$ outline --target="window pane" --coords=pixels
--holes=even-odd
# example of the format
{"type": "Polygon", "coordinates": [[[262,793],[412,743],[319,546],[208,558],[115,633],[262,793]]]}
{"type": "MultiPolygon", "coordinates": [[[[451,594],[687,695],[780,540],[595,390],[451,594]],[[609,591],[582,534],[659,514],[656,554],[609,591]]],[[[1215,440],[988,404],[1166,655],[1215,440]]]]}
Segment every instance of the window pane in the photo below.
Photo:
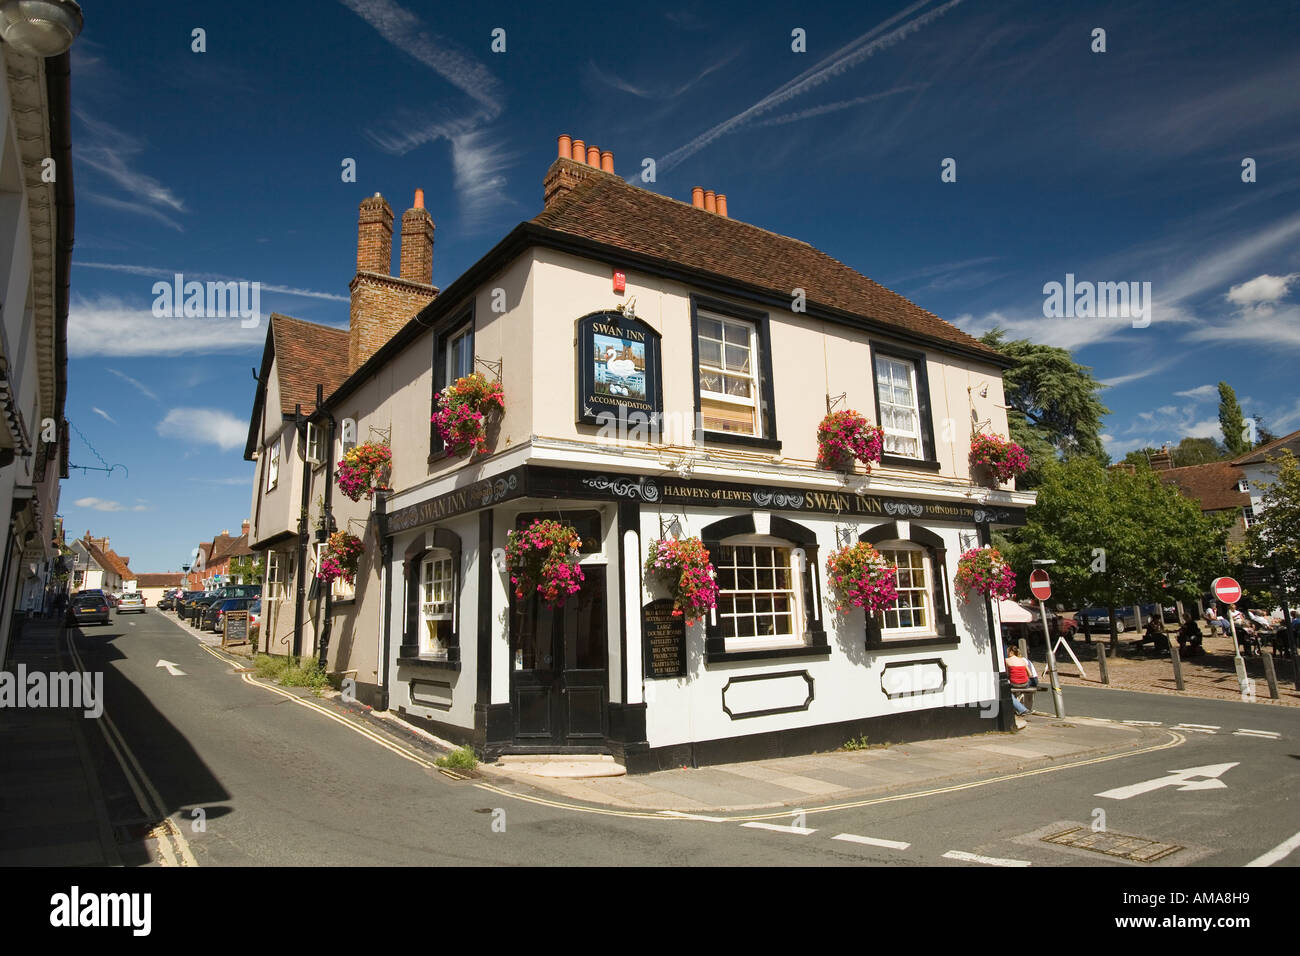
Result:
{"type": "Polygon", "coordinates": [[[749,379],[736,377],[731,375],[724,376],[725,382],[724,394],[744,398],[751,398],[751,383],[749,379]]]}
{"type": "Polygon", "coordinates": [[[722,340],[722,325],[720,321],[715,319],[703,317],[702,314],[699,318],[699,333],[701,337],[706,337],[718,340],[722,340]]]}
{"type": "MultiPolygon", "coordinates": [[[[705,391],[719,393],[723,392],[723,376],[717,372],[713,372],[701,369],[700,376],[700,385],[701,391],[705,391]]],[[[702,409],[707,416],[707,411],[703,410],[704,402],[702,402],[702,409]]]]}
{"type": "Polygon", "coordinates": [[[701,338],[699,345],[701,363],[717,367],[721,365],[721,358],[722,348],[720,343],[701,338]]]}
{"type": "Polygon", "coordinates": [[[748,372],[749,368],[750,353],[747,347],[744,348],[732,345],[728,345],[726,349],[726,355],[727,366],[728,370],[748,372]]]}
{"type": "Polygon", "coordinates": [[[725,341],[729,344],[734,344],[748,346],[750,339],[750,327],[729,322],[725,325],[725,341]]]}

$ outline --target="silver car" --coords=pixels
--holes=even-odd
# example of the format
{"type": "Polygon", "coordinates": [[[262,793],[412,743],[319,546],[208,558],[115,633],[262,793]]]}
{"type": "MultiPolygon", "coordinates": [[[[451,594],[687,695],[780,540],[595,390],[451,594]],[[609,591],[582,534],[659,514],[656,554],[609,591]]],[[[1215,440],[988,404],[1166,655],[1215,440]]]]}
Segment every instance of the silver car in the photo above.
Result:
{"type": "Polygon", "coordinates": [[[116,609],[118,614],[130,612],[134,612],[145,613],[145,604],[142,596],[138,593],[125,593],[122,597],[116,609]]]}

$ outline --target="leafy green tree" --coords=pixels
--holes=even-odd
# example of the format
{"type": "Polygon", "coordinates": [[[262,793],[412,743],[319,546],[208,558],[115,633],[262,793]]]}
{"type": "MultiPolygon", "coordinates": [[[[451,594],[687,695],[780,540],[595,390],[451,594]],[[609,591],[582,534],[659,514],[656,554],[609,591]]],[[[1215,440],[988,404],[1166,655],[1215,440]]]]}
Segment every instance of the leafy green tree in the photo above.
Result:
{"type": "Polygon", "coordinates": [[[1227,456],[1227,451],[1219,442],[1212,438],[1202,438],[1184,437],[1171,453],[1174,467],[1183,467],[1204,464],[1223,460],[1227,456]]]}
{"type": "MultiPolygon", "coordinates": [[[[1253,524],[1247,534],[1249,560],[1253,565],[1271,568],[1275,557],[1289,605],[1294,607],[1300,604],[1300,463],[1290,449],[1284,449],[1280,456],[1266,459],[1277,468],[1276,480],[1265,487],[1257,523],[1253,524]]],[[[1282,595],[1273,594],[1273,599],[1280,602],[1282,595]]]]}
{"type": "Polygon", "coordinates": [[[1181,495],[1175,486],[1163,483],[1151,469],[1138,469],[1132,474],[1121,468],[1106,468],[1095,458],[1081,457],[1062,462],[1050,462],[1044,467],[1036,504],[1028,510],[1028,522],[1009,545],[1009,558],[1025,591],[1033,558],[1056,559],[1051,571],[1054,598],[1075,606],[1096,605],[1111,609],[1111,647],[1119,645],[1114,609],[1152,601],[1193,600],[1223,564],[1223,551],[1232,518],[1201,514],[1199,503],[1181,495]]]}
{"type": "Polygon", "coordinates": [[[1127,464],[1131,464],[1137,467],[1149,467],[1150,463],[1150,457],[1161,450],[1148,446],[1143,448],[1134,450],[1127,453],[1122,461],[1127,464]]]}
{"type": "Polygon", "coordinates": [[[1219,410],[1219,418],[1224,444],[1230,454],[1235,457],[1249,451],[1252,445],[1248,435],[1243,413],[1233,388],[1223,380],[1217,384],[1220,397],[1219,410]]]}
{"type": "Polygon", "coordinates": [[[1106,460],[1101,438],[1102,417],[1110,412],[1100,401],[1099,393],[1104,386],[1093,377],[1090,368],[1076,364],[1068,350],[1034,343],[1025,339],[1007,340],[1003,329],[993,329],[979,340],[1017,363],[1002,374],[1007,403],[1010,438],[1025,448],[1031,459],[1030,471],[1016,482],[1018,486],[1033,487],[1041,480],[1042,469],[1050,461],[1086,455],[1106,460]]]}
{"type": "Polygon", "coordinates": [[[232,580],[237,577],[246,584],[263,584],[263,570],[264,560],[248,555],[230,559],[228,567],[228,575],[232,580]]]}

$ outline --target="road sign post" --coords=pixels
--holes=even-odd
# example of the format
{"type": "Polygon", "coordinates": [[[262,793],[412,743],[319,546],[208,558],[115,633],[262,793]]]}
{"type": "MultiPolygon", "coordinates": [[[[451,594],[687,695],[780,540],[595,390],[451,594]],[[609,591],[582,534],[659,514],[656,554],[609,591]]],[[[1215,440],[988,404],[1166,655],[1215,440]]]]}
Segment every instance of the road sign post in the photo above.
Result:
{"type": "Polygon", "coordinates": [[[1065,717],[1063,698],[1058,678],[1056,663],[1055,649],[1052,644],[1044,601],[1051,596],[1050,578],[1047,572],[1041,569],[1035,569],[1030,576],[1030,592],[1038,599],[1044,634],[1044,641],[1047,652],[1047,662],[1055,716],[1059,719],[1065,717]]]}
{"type": "Polygon", "coordinates": [[[1211,590],[1219,601],[1229,605],[1228,617],[1234,650],[1234,668],[1242,695],[1246,697],[1248,680],[1244,660],[1241,654],[1235,628],[1233,613],[1236,603],[1240,600],[1242,593],[1241,585],[1231,577],[1224,576],[1214,579],[1211,585],[1211,590]]]}

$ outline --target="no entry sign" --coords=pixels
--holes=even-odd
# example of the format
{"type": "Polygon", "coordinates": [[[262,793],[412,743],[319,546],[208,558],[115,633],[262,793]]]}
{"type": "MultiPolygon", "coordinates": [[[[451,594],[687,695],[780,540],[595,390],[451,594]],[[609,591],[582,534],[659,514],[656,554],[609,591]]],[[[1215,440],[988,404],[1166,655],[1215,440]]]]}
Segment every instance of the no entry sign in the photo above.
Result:
{"type": "Polygon", "coordinates": [[[1037,569],[1031,572],[1030,579],[1030,589],[1034,597],[1040,600],[1044,601],[1050,598],[1051,594],[1051,588],[1049,575],[1045,570],[1037,569]]]}
{"type": "Polygon", "coordinates": [[[1212,590],[1218,600],[1228,604],[1234,604],[1238,602],[1243,594],[1240,584],[1232,577],[1223,576],[1215,579],[1212,583],[1212,590]]]}

